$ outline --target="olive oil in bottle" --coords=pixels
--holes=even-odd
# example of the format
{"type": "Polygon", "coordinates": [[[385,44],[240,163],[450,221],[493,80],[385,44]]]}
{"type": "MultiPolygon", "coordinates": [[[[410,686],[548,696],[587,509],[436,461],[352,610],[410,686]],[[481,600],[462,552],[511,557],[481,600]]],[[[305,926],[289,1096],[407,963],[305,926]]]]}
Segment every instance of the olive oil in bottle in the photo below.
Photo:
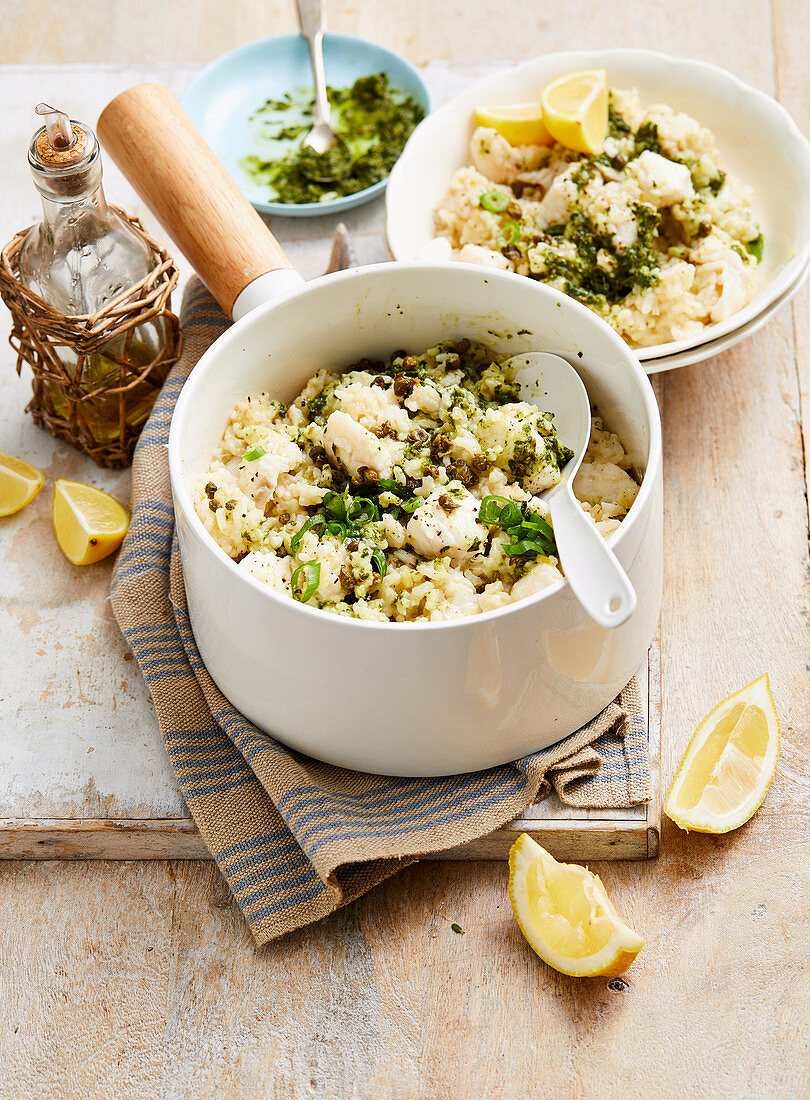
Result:
{"type": "MultiPolygon", "coordinates": [[[[19,276],[22,283],[61,313],[70,316],[92,315],[149,274],[155,264],[148,244],[118,212],[108,206],[103,192],[101,157],[97,138],[89,127],[42,103],[35,109],[46,123],[32,138],[28,158],[34,182],[42,200],[43,221],[29,230],[19,255],[19,276]]],[[[165,323],[159,317],[139,325],[134,331],[114,338],[99,351],[86,356],[82,364],[80,383],[82,415],[97,443],[108,443],[121,435],[119,398],[104,388],[121,375],[121,366],[108,356],[123,357],[134,372],[151,364],[166,343],[165,323]]],[[[126,427],[137,429],[148,417],[169,364],[159,379],[151,371],[150,382],[139,381],[127,392],[126,427]]],[[[45,384],[55,412],[67,418],[71,400],[54,381],[45,384]]],[[[72,376],[79,360],[71,348],[63,346],[58,356],[72,376]]]]}

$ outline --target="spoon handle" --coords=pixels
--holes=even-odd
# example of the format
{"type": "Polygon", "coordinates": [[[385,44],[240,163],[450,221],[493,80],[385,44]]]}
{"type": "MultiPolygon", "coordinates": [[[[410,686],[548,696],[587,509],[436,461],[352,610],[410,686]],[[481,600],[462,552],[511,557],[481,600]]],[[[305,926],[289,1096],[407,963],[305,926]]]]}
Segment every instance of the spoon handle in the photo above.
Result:
{"type": "Polygon", "coordinates": [[[310,52],[314,79],[315,95],[314,112],[316,124],[330,123],[331,113],[326,90],[323,56],[322,41],[326,26],[325,0],[296,0],[301,33],[307,41],[310,52]]]}
{"type": "Polygon", "coordinates": [[[588,615],[599,625],[606,628],[618,627],[628,619],[636,608],[636,593],[625,571],[590,517],[575,498],[570,482],[548,500],[559,557],[572,591],[588,615]]]}

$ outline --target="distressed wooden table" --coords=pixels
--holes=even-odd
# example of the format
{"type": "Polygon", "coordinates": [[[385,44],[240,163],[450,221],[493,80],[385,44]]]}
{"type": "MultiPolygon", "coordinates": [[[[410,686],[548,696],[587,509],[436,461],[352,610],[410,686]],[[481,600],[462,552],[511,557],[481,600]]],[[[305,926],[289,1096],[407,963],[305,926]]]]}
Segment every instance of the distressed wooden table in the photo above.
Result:
{"type": "MultiPolygon", "coordinates": [[[[379,1097],[620,1096],[632,1090],[688,1097],[807,1096],[810,994],[804,929],[810,894],[808,856],[808,662],[810,658],[806,425],[808,416],[810,296],[806,290],[758,335],[712,361],[665,376],[656,383],[664,420],[666,581],[660,640],[662,775],[666,783],[695,723],[717,699],[768,669],[784,725],[781,763],[765,805],[746,827],[726,837],[686,836],[665,823],[659,860],[598,866],[618,909],[648,940],[626,981],[571,980],[547,969],[527,948],[511,917],[501,861],[418,864],[328,920],[257,952],[211,865],[196,861],[0,862],[0,1097],[379,1097]]],[[[37,790],[11,784],[0,792],[0,817],[14,817],[24,789],[27,816],[52,816],[54,802],[76,794],[55,789],[54,776],[94,753],[101,734],[116,730],[122,751],[80,796],[88,817],[105,818],[122,806],[137,818],[140,798],[132,773],[165,783],[168,816],[178,811],[161,747],[131,728],[146,696],[123,646],[111,649],[107,606],[96,600],[109,566],[79,574],[67,568],[51,541],[46,507],[15,529],[17,561],[31,561],[23,594],[4,602],[0,625],[0,724],[3,752],[41,780],[37,790]],[[64,630],[41,630],[44,607],[63,610],[64,630]]],[[[398,0],[384,4],[330,3],[333,27],[374,37],[424,63],[432,58],[489,61],[578,46],[643,45],[716,61],[784,101],[806,132],[810,129],[810,29],[796,0],[750,0],[744,7],[714,0],[652,5],[630,0],[603,6],[576,0],[563,8],[398,0]]],[[[183,81],[177,62],[201,62],[241,40],[293,28],[287,4],[199,1],[192,21],[184,5],[117,6],[85,0],[81,20],[68,21],[54,0],[9,4],[0,45],[4,114],[0,217],[3,239],[38,212],[22,163],[31,106],[14,88],[65,101],[80,118],[97,69],[30,69],[29,63],[114,61],[139,79],[145,56],[183,81]]],[[[83,476],[87,467],[17,414],[1,448],[36,455],[49,476],[83,476]]],[[[109,193],[123,196],[108,169],[109,193]]]]}

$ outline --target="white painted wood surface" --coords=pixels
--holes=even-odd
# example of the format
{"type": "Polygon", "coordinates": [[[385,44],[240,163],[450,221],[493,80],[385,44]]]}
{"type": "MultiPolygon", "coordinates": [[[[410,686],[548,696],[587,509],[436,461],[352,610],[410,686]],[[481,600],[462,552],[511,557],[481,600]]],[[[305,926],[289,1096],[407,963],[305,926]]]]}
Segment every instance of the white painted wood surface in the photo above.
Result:
{"type": "MultiPolygon", "coordinates": [[[[105,471],[33,425],[21,412],[28,398],[29,376],[25,367],[22,380],[13,375],[13,350],[0,348],[0,450],[17,454],[44,470],[49,481],[33,505],[0,524],[0,593],[12,614],[0,619],[0,653],[7,655],[3,673],[3,707],[9,718],[0,765],[0,856],[126,858],[205,857],[206,848],[188,832],[188,815],[167,760],[148,692],[115,623],[107,601],[111,561],[85,569],[69,565],[55,545],[50,522],[50,493],[53,476],[89,481],[126,500],[129,492],[129,472],[105,471]],[[43,592],[42,576],[50,577],[50,588],[43,592]]],[[[31,105],[39,101],[70,103],[73,114],[93,125],[101,108],[122,89],[143,80],[163,80],[179,95],[193,75],[193,68],[57,67],[33,70],[13,67],[0,71],[0,102],[7,102],[12,131],[1,138],[7,159],[0,224],[0,239],[38,217],[38,201],[23,154],[35,124],[31,105]]],[[[651,805],[620,810],[570,811],[553,796],[529,810],[517,827],[534,832],[537,822],[552,818],[559,822],[549,840],[560,857],[578,848],[583,858],[644,858],[657,852],[658,790],[651,805]],[[565,822],[570,820],[573,840],[566,835],[565,822]]],[[[339,219],[347,222],[360,263],[372,263],[388,258],[383,235],[383,204],[381,200],[339,218],[275,219],[273,227],[299,270],[309,278],[326,269],[331,235],[339,219]]],[[[494,70],[495,66],[436,62],[424,70],[435,103],[444,102],[468,82],[494,70]]],[[[108,157],[104,175],[107,195],[141,217],[160,236],[161,232],[108,157]]],[[[509,847],[510,830],[491,840],[464,846],[462,858],[500,858],[509,847]]],[[[659,687],[656,672],[652,685],[654,772],[657,780],[657,708],[659,687]]],[[[191,272],[181,261],[182,284],[191,272]]]]}

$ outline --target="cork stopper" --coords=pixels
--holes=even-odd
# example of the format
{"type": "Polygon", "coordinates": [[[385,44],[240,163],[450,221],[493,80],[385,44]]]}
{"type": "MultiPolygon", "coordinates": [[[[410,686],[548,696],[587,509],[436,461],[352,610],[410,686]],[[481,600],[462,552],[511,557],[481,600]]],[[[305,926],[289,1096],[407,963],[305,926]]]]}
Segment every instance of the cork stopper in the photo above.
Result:
{"type": "Polygon", "coordinates": [[[100,179],[100,163],[98,143],[92,130],[81,123],[70,119],[66,113],[45,103],[36,105],[35,112],[46,124],[33,136],[29,149],[28,159],[37,187],[43,195],[65,200],[79,196],[97,185],[100,179]]]}
{"type": "Polygon", "coordinates": [[[70,120],[67,114],[44,103],[39,103],[35,109],[35,113],[45,120],[45,126],[34,136],[32,153],[42,168],[61,170],[73,167],[81,163],[92,150],[95,140],[91,141],[86,130],[78,123],[70,120]]]}

